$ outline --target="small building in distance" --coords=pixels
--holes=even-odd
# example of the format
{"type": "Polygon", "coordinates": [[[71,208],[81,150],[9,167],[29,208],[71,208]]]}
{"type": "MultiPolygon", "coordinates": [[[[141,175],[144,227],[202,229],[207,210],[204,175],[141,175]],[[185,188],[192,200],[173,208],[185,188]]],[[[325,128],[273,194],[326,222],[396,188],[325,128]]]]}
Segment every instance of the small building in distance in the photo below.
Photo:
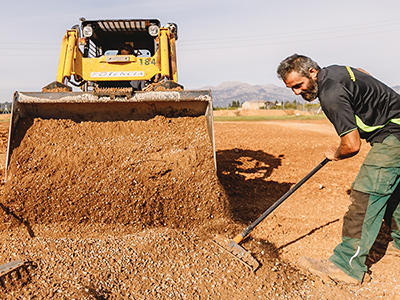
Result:
{"type": "Polygon", "coordinates": [[[247,101],[243,103],[241,107],[244,110],[257,110],[261,108],[269,109],[270,106],[276,105],[277,104],[267,101],[247,101]]]}

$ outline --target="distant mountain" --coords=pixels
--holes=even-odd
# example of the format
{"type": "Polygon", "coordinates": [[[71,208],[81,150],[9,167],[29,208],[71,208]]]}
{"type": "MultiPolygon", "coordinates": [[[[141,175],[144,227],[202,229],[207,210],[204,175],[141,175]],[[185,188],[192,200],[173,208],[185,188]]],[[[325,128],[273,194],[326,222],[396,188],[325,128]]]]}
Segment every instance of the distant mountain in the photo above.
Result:
{"type": "Polygon", "coordinates": [[[299,96],[294,95],[290,89],[283,87],[279,87],[273,84],[259,85],[251,85],[246,83],[235,81],[224,82],[216,86],[207,86],[200,89],[208,89],[212,91],[213,103],[214,107],[226,107],[233,101],[238,101],[241,103],[248,101],[266,101],[273,102],[277,101],[279,102],[294,101],[294,100],[302,102],[304,100],[299,96]]]}
{"type": "MultiPolygon", "coordinates": [[[[207,89],[212,91],[213,103],[214,107],[227,107],[233,101],[239,101],[241,104],[247,101],[263,101],[276,102],[274,101],[283,102],[289,101],[291,102],[295,100],[301,103],[304,101],[301,96],[294,95],[292,91],[284,86],[280,87],[272,84],[260,85],[252,85],[237,81],[231,81],[227,82],[223,82],[217,86],[207,86],[200,89],[207,89]]],[[[392,87],[397,93],[400,93],[400,85],[392,87]]]]}

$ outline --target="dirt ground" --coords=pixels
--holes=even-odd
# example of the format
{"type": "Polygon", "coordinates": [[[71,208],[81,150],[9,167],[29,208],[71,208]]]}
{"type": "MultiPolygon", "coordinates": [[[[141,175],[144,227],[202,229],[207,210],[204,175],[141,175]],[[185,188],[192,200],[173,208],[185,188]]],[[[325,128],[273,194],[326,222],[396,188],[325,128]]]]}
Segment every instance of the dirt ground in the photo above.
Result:
{"type": "MultiPolygon", "coordinates": [[[[394,266],[400,262],[400,258],[385,256],[384,252],[389,238],[385,226],[368,260],[371,281],[356,287],[313,276],[298,268],[297,260],[304,255],[319,259],[328,257],[340,239],[342,217],[349,205],[348,190],[370,145],[364,144],[360,154],[348,160],[328,163],[259,225],[242,244],[262,265],[255,273],[223,251],[212,240],[218,235],[229,239],[234,237],[324,159],[323,152],[329,145],[338,143],[338,139],[329,121],[273,122],[218,122],[214,124],[217,155],[217,175],[213,170],[212,150],[208,142],[203,119],[169,119],[162,117],[144,122],[121,122],[105,124],[67,121],[31,120],[26,123],[26,134],[20,134],[10,165],[7,182],[1,186],[0,235],[0,265],[20,258],[28,262],[27,267],[1,279],[0,299],[397,299],[400,292],[400,274],[394,266]]],[[[8,122],[0,122],[0,158],[5,162],[8,122]]],[[[0,174],[4,177],[4,165],[0,174]]]]}

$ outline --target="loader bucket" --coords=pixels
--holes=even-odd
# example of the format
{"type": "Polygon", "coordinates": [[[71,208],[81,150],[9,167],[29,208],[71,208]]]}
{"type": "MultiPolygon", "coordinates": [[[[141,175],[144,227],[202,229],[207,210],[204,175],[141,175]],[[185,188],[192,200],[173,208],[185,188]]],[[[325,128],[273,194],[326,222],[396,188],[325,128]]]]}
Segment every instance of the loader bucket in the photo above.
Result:
{"type": "Polygon", "coordinates": [[[17,128],[22,119],[31,119],[35,118],[48,119],[69,119],[79,121],[105,122],[110,121],[147,120],[159,115],[171,118],[180,117],[194,117],[205,116],[207,121],[206,125],[213,151],[215,168],[216,168],[216,160],[214,138],[213,123],[212,100],[210,91],[156,91],[152,92],[137,92],[133,95],[129,97],[120,97],[98,96],[88,92],[15,92],[13,100],[7,151],[5,179],[7,181],[7,171],[10,159],[13,149],[17,146],[15,142],[17,128]]]}

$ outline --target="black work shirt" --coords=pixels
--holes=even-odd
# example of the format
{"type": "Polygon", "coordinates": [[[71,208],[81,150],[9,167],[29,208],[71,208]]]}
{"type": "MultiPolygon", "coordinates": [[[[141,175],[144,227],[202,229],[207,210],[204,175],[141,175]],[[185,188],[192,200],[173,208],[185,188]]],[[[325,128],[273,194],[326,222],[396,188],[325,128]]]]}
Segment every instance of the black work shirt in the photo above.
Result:
{"type": "Polygon", "coordinates": [[[393,134],[400,140],[400,95],[390,88],[370,75],[356,69],[344,66],[333,65],[319,70],[317,78],[319,92],[318,95],[323,111],[334,126],[339,136],[342,136],[355,129],[359,129],[360,137],[371,143],[378,142],[382,142],[388,135],[393,134]]]}

